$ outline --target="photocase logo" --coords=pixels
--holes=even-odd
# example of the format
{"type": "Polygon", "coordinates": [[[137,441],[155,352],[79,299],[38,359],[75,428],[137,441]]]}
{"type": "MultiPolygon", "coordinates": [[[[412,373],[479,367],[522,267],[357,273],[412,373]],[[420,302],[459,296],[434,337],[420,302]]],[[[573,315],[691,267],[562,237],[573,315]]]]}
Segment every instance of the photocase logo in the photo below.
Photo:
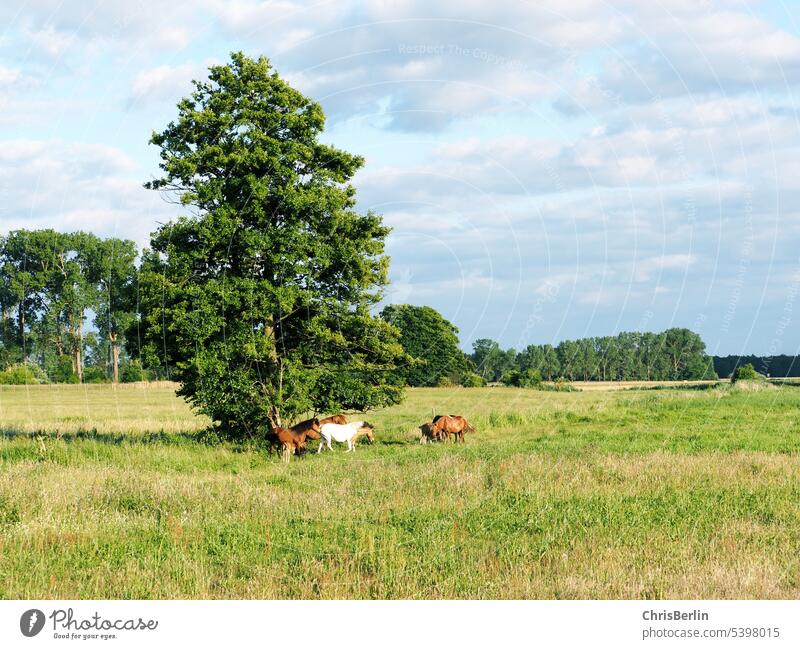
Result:
{"type": "Polygon", "coordinates": [[[20,619],[20,629],[23,635],[27,637],[31,637],[35,636],[43,629],[45,622],[45,615],[40,609],[31,609],[24,612],[20,619]]]}

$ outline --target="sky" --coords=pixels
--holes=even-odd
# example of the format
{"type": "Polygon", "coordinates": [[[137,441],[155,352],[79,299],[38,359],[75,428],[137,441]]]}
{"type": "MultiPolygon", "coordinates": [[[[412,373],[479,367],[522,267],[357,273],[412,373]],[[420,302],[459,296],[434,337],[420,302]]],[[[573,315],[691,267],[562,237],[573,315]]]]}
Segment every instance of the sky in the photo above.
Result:
{"type": "Polygon", "coordinates": [[[321,103],[327,116],[324,140],[366,158],[355,180],[361,210],[375,209],[393,229],[386,246],[393,261],[386,302],[432,305],[459,328],[463,347],[482,337],[516,348],[588,336],[689,327],[702,335],[710,354],[800,354],[800,114],[800,4],[792,0],[554,0],[314,2],[231,0],[101,2],[32,0],[0,6],[0,232],[49,227],[131,238],[144,247],[154,229],[182,211],[141,185],[158,174],[158,152],[147,140],[176,117],[176,102],[191,91],[191,79],[205,78],[209,65],[226,63],[232,51],[267,56],[285,80],[321,103]]]}

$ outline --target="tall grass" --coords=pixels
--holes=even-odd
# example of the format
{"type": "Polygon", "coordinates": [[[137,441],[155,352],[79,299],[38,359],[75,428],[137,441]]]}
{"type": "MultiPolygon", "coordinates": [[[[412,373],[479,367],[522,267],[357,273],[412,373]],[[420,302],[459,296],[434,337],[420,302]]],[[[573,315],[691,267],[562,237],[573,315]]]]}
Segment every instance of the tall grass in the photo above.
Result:
{"type": "Polygon", "coordinates": [[[554,393],[502,388],[411,390],[402,405],[368,415],[379,435],[375,445],[359,444],[356,453],[308,454],[285,465],[257,444],[206,446],[193,436],[208,423],[194,416],[167,386],[114,389],[108,386],[25,386],[0,389],[0,592],[3,598],[506,598],[694,598],[796,598],[800,593],[800,391],[789,387],[766,391],[686,390],[554,393]],[[419,445],[417,426],[435,413],[465,415],[479,429],[462,444],[419,445]]]}

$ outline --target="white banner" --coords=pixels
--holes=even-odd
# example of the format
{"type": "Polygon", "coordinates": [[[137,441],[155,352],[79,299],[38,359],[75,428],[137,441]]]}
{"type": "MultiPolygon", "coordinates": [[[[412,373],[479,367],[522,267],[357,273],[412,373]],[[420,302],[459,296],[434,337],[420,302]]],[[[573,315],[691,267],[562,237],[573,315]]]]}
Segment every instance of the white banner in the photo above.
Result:
{"type": "Polygon", "coordinates": [[[565,647],[662,647],[666,646],[767,648],[800,647],[800,606],[797,602],[691,601],[510,601],[398,601],[8,601],[0,602],[0,647],[137,647],[192,647],[247,647],[380,649],[386,647],[422,648],[565,647]]]}

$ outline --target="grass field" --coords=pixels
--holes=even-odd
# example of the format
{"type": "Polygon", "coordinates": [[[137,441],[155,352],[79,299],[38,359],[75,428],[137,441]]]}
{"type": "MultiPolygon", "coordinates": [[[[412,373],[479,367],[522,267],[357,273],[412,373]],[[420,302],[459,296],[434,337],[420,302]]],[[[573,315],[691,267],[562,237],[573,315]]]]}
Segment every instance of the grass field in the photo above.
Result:
{"type": "Polygon", "coordinates": [[[3,387],[0,391],[0,581],[1,598],[798,598],[800,585],[800,387],[783,386],[751,391],[727,386],[679,386],[675,389],[592,390],[564,393],[499,388],[410,390],[403,405],[367,415],[377,427],[378,442],[349,454],[338,452],[294,458],[288,467],[255,446],[206,446],[192,436],[205,426],[166,385],[130,387],[90,386],[3,387]],[[479,429],[464,445],[419,446],[416,428],[433,410],[466,415],[479,429]]]}

